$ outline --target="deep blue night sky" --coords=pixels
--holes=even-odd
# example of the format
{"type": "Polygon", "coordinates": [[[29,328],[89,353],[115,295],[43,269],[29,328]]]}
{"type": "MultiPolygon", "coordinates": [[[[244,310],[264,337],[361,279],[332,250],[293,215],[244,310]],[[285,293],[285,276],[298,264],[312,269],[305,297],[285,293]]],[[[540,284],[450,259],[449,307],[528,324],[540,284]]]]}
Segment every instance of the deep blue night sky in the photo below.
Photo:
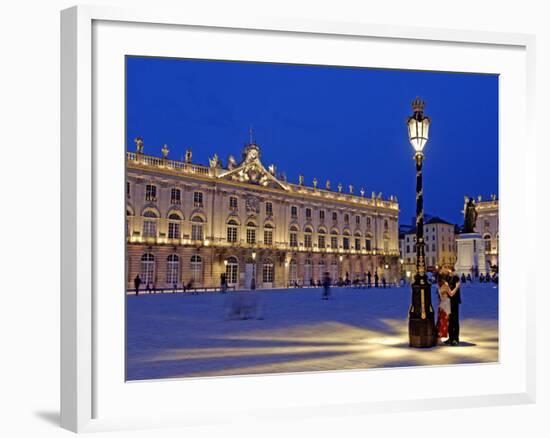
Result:
{"type": "Polygon", "coordinates": [[[181,159],[186,147],[193,148],[193,162],[208,164],[208,157],[217,152],[225,166],[229,153],[239,159],[244,144],[248,139],[249,126],[253,127],[255,140],[260,146],[264,165],[275,163],[278,171],[284,171],[289,181],[297,182],[299,173],[304,174],[306,184],[311,186],[313,177],[317,177],[321,188],[329,178],[334,191],[339,181],[347,188],[352,183],[357,194],[362,185],[369,196],[372,191],[398,195],[401,210],[400,223],[410,223],[415,207],[415,174],[412,148],[408,141],[405,120],[412,112],[410,104],[417,95],[426,101],[425,113],[432,118],[429,141],[425,149],[424,177],[425,211],[456,223],[462,223],[463,196],[498,193],[498,76],[485,75],[317,66],[127,57],[127,149],[135,151],[134,137],[143,136],[146,154],[159,155],[163,143],[169,144],[171,159],[181,159]]]}

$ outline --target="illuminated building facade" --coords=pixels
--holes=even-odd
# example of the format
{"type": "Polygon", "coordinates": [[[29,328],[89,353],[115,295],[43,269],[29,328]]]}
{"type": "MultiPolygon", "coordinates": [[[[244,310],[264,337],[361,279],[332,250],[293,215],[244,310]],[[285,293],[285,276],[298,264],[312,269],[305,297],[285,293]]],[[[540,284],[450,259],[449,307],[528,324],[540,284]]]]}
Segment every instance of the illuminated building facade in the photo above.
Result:
{"type": "Polygon", "coordinates": [[[225,272],[229,285],[239,289],[250,289],[253,277],[257,288],[268,288],[316,284],[328,272],[332,279],[362,279],[367,271],[376,272],[390,282],[395,282],[399,276],[398,209],[397,198],[382,199],[382,194],[367,196],[362,188],[356,195],[351,185],[345,193],[340,183],[334,191],[328,180],[322,189],[315,178],[311,186],[306,186],[301,175],[298,184],[288,182],[283,175],[276,175],[275,166],[264,167],[260,159],[260,147],[252,141],[244,149],[240,161],[230,156],[225,167],[216,154],[207,166],[193,163],[190,149],[182,162],[168,159],[168,148],[163,146],[161,158],[144,154],[142,140],[137,138],[137,152],[127,152],[126,211],[127,255],[127,284],[130,289],[138,273],[144,287],[148,284],[157,288],[169,288],[191,283],[195,287],[215,287],[220,285],[221,274],[225,272]]]}
{"type": "Polygon", "coordinates": [[[478,196],[478,200],[476,204],[476,210],[478,214],[476,222],[475,231],[479,233],[484,240],[486,261],[488,265],[488,268],[494,271],[498,268],[499,236],[499,205],[496,195],[492,195],[489,200],[483,200],[481,196],[478,196]]]}

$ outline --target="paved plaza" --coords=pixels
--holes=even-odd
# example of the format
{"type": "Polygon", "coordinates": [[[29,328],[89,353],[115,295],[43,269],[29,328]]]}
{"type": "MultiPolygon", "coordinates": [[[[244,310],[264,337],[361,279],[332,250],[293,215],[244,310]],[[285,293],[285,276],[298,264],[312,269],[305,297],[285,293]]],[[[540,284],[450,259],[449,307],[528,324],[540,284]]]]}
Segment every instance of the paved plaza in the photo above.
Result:
{"type": "MultiPolygon", "coordinates": [[[[498,362],[498,288],[491,284],[466,284],[462,288],[461,325],[461,346],[439,346],[428,349],[413,349],[408,347],[407,314],[411,295],[410,287],[379,289],[332,288],[331,300],[321,300],[322,289],[318,288],[231,292],[224,294],[210,292],[193,295],[185,293],[127,296],[127,380],[317,371],[490,362],[498,362]],[[256,303],[250,319],[233,319],[228,317],[228,310],[236,302],[256,303]]],[[[433,287],[434,307],[437,302],[433,287]]]]}

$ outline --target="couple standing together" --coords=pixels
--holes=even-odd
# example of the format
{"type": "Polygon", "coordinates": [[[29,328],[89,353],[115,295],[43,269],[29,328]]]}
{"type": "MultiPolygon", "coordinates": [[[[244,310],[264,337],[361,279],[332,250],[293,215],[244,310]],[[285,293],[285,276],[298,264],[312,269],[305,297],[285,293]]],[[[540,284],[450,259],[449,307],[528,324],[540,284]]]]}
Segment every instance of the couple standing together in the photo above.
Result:
{"type": "Polygon", "coordinates": [[[439,302],[438,317],[436,328],[439,340],[443,338],[448,338],[442,343],[454,346],[459,345],[459,307],[461,303],[460,288],[460,279],[452,270],[444,270],[439,272],[437,281],[438,285],[439,302]]]}

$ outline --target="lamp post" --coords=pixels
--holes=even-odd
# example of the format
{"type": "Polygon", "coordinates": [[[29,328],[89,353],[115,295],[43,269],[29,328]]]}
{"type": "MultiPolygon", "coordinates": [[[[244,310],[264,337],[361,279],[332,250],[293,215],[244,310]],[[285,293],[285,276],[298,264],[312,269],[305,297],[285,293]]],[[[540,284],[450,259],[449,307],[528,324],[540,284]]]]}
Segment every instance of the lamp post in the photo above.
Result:
{"type": "Polygon", "coordinates": [[[424,157],[423,150],[428,140],[428,133],[431,119],[423,114],[425,103],[418,97],[412,102],[413,114],[407,121],[409,140],[414,150],[414,157],[416,164],[416,271],[412,288],[412,300],[409,311],[409,342],[411,347],[423,348],[434,346],[437,338],[434,322],[434,313],[431,301],[431,286],[427,279],[426,270],[424,235],[423,224],[423,193],[422,166],[424,157]]]}
{"type": "Polygon", "coordinates": [[[251,289],[254,290],[256,289],[256,253],[254,250],[251,255],[252,255],[253,263],[253,270],[251,284],[251,289]]]}

